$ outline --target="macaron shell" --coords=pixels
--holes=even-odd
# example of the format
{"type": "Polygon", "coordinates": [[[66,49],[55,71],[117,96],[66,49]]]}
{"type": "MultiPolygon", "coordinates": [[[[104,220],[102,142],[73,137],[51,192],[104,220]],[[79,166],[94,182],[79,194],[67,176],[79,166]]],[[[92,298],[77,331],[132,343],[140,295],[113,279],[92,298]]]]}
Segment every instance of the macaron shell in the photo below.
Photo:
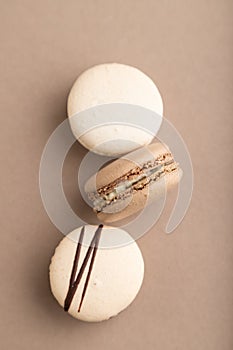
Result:
{"type": "MultiPolygon", "coordinates": [[[[91,322],[96,322],[106,320],[124,310],[135,298],[142,284],[144,272],[144,262],[140,250],[135,242],[122,247],[111,249],[98,249],[93,269],[84,300],[80,312],[77,311],[79,306],[82,292],[86,278],[88,269],[85,271],[69,309],[69,313],[74,317],[81,320],[91,322]]],[[[52,292],[60,305],[63,307],[68,288],[77,243],[72,240],[70,236],[79,235],[81,228],[78,228],[69,235],[64,238],[58,246],[52,259],[50,267],[50,283],[52,292]]],[[[88,248],[87,246],[82,246],[78,271],[83,260],[88,248]]],[[[86,225],[84,229],[95,232],[96,226],[86,225]]],[[[120,229],[115,228],[116,235],[120,229]]]]}
{"type": "MultiPolygon", "coordinates": [[[[158,89],[152,80],[145,74],[136,68],[126,65],[115,63],[108,63],[92,67],[81,74],[75,82],[68,97],[67,110],[70,121],[72,131],[75,136],[82,145],[93,152],[104,155],[116,155],[126,153],[140,146],[148,144],[152,141],[154,136],[139,127],[119,124],[101,126],[91,130],[87,130],[81,137],[79,131],[79,118],[71,118],[78,113],[101,104],[120,103],[125,103],[144,107],[155,112],[160,116],[163,114],[163,104],[161,96],[158,89]],[[118,140],[130,141],[128,146],[118,140]]],[[[133,115],[130,119],[125,122],[133,122],[133,115]]],[[[162,120],[162,116],[157,127],[159,128],[162,120]]]]}
{"type": "Polygon", "coordinates": [[[145,74],[137,68],[127,65],[116,63],[107,63],[94,66],[85,71],[78,77],[73,86],[68,97],[67,110],[69,117],[81,111],[100,104],[119,102],[139,105],[155,111],[162,116],[163,110],[163,104],[161,96],[158,89],[153,81],[145,74]]]}

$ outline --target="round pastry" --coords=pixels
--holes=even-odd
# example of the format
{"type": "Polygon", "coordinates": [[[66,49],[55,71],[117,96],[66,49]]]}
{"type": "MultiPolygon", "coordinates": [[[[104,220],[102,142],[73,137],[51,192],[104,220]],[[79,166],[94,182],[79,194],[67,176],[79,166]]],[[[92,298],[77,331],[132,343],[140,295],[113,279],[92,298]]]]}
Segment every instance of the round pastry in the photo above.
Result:
{"type": "Polygon", "coordinates": [[[121,247],[104,249],[101,248],[101,240],[110,235],[118,235],[129,236],[126,232],[118,228],[107,227],[102,225],[96,226],[88,225],[81,228],[77,228],[62,240],[56,249],[50,265],[50,283],[52,292],[59,304],[75,318],[85,321],[94,322],[106,320],[116,315],[127,307],[135,298],[142,284],[144,272],[144,264],[141,252],[136,242],[121,247]]]}
{"type": "Polygon", "coordinates": [[[163,107],[162,99],[157,87],[149,77],[135,67],[114,63],[108,63],[95,66],[83,72],[75,82],[69,94],[67,108],[70,123],[73,134],[83,146],[96,153],[104,155],[113,156],[129,152],[139,147],[150,143],[160,127],[162,121],[163,107]],[[153,130],[153,134],[148,132],[139,125],[135,116],[126,112],[124,116],[124,123],[117,118],[105,125],[101,122],[100,113],[95,113],[91,107],[114,103],[122,103],[144,107],[154,112],[154,122],[156,127],[153,130]],[[90,129],[90,118],[97,120],[97,124],[94,128],[90,129]],[[79,113],[85,111],[85,113],[79,113]]]}
{"type": "Polygon", "coordinates": [[[116,222],[136,213],[147,205],[161,198],[166,192],[179,183],[182,173],[181,169],[167,146],[158,142],[141,148],[126,155],[114,161],[102,169],[88,180],[85,186],[85,190],[94,210],[97,214],[98,218],[101,222],[110,223],[116,222]]]}

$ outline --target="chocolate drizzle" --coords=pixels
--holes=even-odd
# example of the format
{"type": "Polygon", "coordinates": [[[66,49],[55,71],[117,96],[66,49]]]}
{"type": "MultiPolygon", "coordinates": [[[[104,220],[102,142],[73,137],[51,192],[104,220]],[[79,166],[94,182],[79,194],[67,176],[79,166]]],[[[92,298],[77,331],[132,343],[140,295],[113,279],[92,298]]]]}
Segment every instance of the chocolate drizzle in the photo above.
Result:
{"type": "Polygon", "coordinates": [[[68,291],[65,299],[64,306],[64,311],[68,311],[71,304],[74,296],[82,277],[92,252],[91,260],[83,290],[80,303],[79,305],[78,312],[80,312],[81,308],[86,292],[90,278],[94,263],[98,247],[100,236],[103,226],[101,223],[98,227],[93,237],[90,245],[85,256],[77,276],[75,280],[75,278],[78,266],[83,238],[85,229],[86,228],[82,227],[74,259],[73,264],[69,285],[68,291]]]}

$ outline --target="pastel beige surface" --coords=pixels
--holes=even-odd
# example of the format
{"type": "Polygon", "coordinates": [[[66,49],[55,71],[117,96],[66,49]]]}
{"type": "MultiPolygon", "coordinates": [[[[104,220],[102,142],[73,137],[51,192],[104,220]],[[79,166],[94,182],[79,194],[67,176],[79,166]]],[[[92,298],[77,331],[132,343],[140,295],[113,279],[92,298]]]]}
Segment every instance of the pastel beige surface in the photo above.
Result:
{"type": "MultiPolygon", "coordinates": [[[[136,242],[121,247],[107,248],[104,249],[100,248],[97,251],[96,257],[84,300],[80,312],[78,312],[78,308],[87,274],[89,264],[86,268],[69,309],[69,313],[74,317],[84,321],[94,322],[106,320],[116,315],[132,303],[140,289],[143,280],[144,270],[144,264],[141,252],[136,242]]],[[[80,227],[72,232],[62,240],[56,249],[50,265],[50,283],[52,291],[59,304],[63,307],[67,292],[77,244],[77,240],[81,230],[80,227]]],[[[129,235],[123,230],[116,228],[104,227],[101,234],[100,241],[106,235],[123,235],[127,239],[129,235]]],[[[78,271],[81,265],[88,248],[88,245],[83,245],[81,250],[78,271]]],[[[85,228],[85,234],[90,235],[95,233],[96,226],[88,225],[85,228]]]]}
{"type": "MultiPolygon", "coordinates": [[[[0,21],[1,49],[0,81],[1,139],[0,155],[1,161],[1,196],[0,209],[1,231],[0,239],[1,299],[0,337],[1,349],[34,350],[71,350],[121,349],[134,350],[233,350],[233,292],[232,177],[233,78],[232,73],[233,41],[233,28],[232,24],[233,2],[229,0],[195,1],[180,0],[174,1],[159,1],[111,0],[107,1],[81,0],[39,1],[1,1],[0,21]],[[132,306],[107,322],[97,323],[78,322],[64,313],[51,294],[48,277],[48,268],[54,249],[63,237],[57,228],[50,220],[42,204],[38,186],[38,171],[42,151],[50,135],[67,116],[66,107],[67,97],[75,78],[88,68],[100,63],[114,61],[125,63],[140,68],[155,81],[162,93],[164,105],[164,115],[180,132],[189,150],[193,163],[195,179],[191,205],[184,219],[174,233],[166,236],[164,229],[173,206],[168,206],[158,222],[138,243],[143,254],[146,269],[142,288],[132,306]]],[[[77,142],[69,153],[64,164],[63,181],[65,194],[77,214],[82,217],[84,211],[81,198],[77,190],[77,169],[86,153],[85,149],[77,142]]]]}
{"type": "Polygon", "coordinates": [[[118,103],[124,103],[142,106],[157,113],[154,117],[157,123],[157,132],[161,124],[163,111],[163,102],[159,90],[155,84],[148,76],[138,69],[134,67],[117,63],[106,63],[92,67],[85,71],[78,77],[70,91],[67,104],[67,109],[70,123],[73,133],[81,144],[88,149],[100,154],[111,156],[126,153],[140,146],[150,143],[156,133],[153,135],[139,127],[136,121],[134,126],[134,115],[127,115],[124,122],[132,125],[117,123],[116,119],[114,125],[100,125],[93,129],[85,127],[85,123],[89,116],[88,113],[92,114],[92,110],[84,115],[78,112],[87,110],[90,108],[103,104],[118,103]],[[81,123],[84,131],[80,134],[80,127],[81,123]],[[122,141],[128,141],[128,143],[120,142],[122,141]]]}

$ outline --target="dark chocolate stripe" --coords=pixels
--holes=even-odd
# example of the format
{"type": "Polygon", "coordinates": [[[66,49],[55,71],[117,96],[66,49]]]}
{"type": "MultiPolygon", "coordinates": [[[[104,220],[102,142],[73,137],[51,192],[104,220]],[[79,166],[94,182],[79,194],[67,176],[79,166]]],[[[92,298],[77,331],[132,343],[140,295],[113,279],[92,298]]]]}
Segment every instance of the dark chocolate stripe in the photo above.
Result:
{"type": "Polygon", "coordinates": [[[70,279],[68,291],[65,299],[64,306],[64,310],[67,311],[69,311],[68,310],[73,298],[73,286],[75,279],[76,274],[79,260],[81,249],[85,228],[83,225],[80,235],[73,263],[73,265],[70,279]]]}
{"type": "MultiPolygon", "coordinates": [[[[84,233],[84,226],[82,229],[80,236],[79,241],[76,252],[73,265],[70,281],[68,292],[64,303],[64,311],[68,311],[74,296],[82,277],[87,264],[94,246],[97,250],[96,241],[97,238],[99,242],[99,238],[103,225],[99,225],[93,237],[90,245],[85,256],[82,264],[77,276],[76,280],[75,281],[75,276],[77,269],[79,257],[80,257],[81,245],[84,233]]],[[[86,281],[88,285],[88,281],[87,281],[86,280],[85,285],[87,289],[86,281]]],[[[87,277],[89,281],[90,275],[89,277],[87,275],[87,277]]],[[[84,295],[82,299],[83,299],[85,295],[85,292],[84,295]]],[[[94,259],[95,257],[96,253],[95,252],[94,259]]],[[[92,266],[94,262],[94,260],[93,259],[93,261],[92,266]]],[[[79,310],[80,312],[80,308],[79,306],[79,310]]],[[[89,271],[88,274],[89,275],[89,271]]]]}
{"type": "Polygon", "coordinates": [[[90,278],[94,263],[96,255],[98,248],[98,247],[101,231],[102,228],[100,228],[98,232],[98,229],[96,233],[95,246],[92,255],[92,256],[86,279],[84,287],[82,294],[81,299],[78,310],[79,313],[81,309],[81,308],[86,292],[90,278]]]}
{"type": "Polygon", "coordinates": [[[75,256],[73,264],[72,272],[71,274],[69,288],[74,285],[72,284],[74,283],[77,270],[79,258],[80,256],[81,247],[83,239],[85,228],[83,225],[80,235],[79,240],[77,247],[75,256]]]}

